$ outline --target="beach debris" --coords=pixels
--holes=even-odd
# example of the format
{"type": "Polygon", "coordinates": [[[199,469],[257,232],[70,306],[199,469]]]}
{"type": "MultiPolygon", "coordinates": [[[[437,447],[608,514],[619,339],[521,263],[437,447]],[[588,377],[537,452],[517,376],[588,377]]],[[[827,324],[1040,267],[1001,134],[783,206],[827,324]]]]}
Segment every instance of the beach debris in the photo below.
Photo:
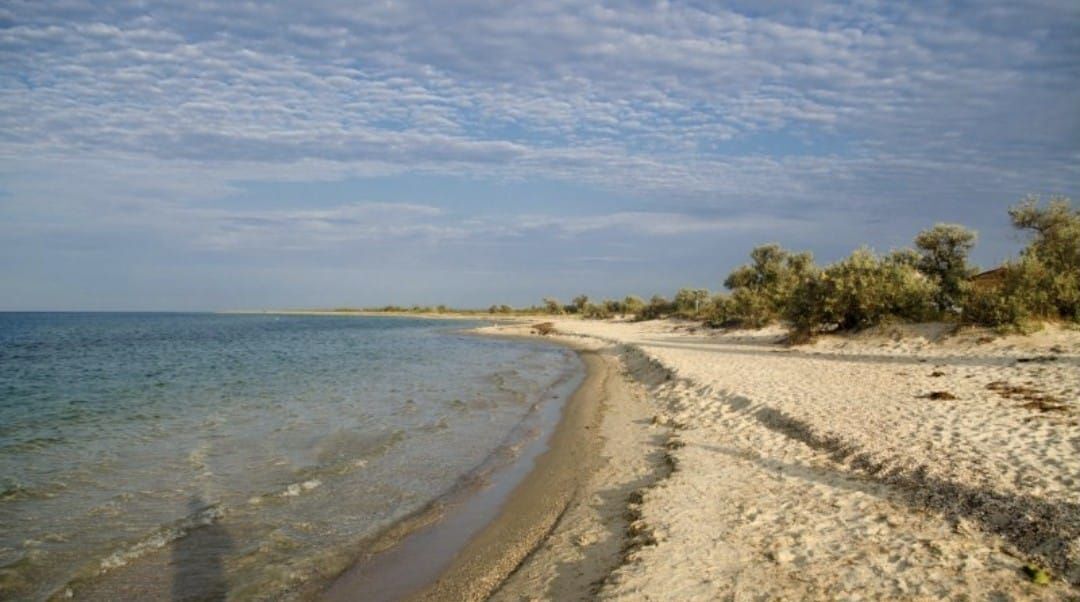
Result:
{"type": "Polygon", "coordinates": [[[1005,381],[994,381],[986,385],[986,389],[994,391],[1006,399],[1015,399],[1026,402],[1021,407],[1042,412],[1059,411],[1068,411],[1068,407],[1063,401],[1033,386],[1021,385],[1013,385],[1005,381]]]}
{"type": "Polygon", "coordinates": [[[945,376],[945,372],[939,370],[935,370],[928,375],[931,377],[940,377],[945,376]]]}
{"type": "Polygon", "coordinates": [[[918,397],[922,398],[934,400],[954,400],[958,399],[955,395],[947,391],[932,391],[928,393],[918,397]]]}
{"type": "Polygon", "coordinates": [[[533,333],[538,335],[545,336],[558,333],[553,323],[549,322],[544,322],[533,325],[533,333]]]}
{"type": "Polygon", "coordinates": [[[1038,585],[1048,585],[1052,580],[1050,573],[1045,569],[1033,564],[1026,564],[1023,569],[1024,572],[1032,582],[1038,585]]]}
{"type": "Polygon", "coordinates": [[[1027,357],[1021,357],[1016,359],[1016,363],[1043,363],[1056,361],[1058,358],[1052,355],[1039,355],[1041,356],[1027,357]]]}
{"type": "Polygon", "coordinates": [[[679,439],[674,437],[670,437],[665,444],[665,449],[670,450],[674,450],[679,449],[685,446],[685,443],[679,439]]]}

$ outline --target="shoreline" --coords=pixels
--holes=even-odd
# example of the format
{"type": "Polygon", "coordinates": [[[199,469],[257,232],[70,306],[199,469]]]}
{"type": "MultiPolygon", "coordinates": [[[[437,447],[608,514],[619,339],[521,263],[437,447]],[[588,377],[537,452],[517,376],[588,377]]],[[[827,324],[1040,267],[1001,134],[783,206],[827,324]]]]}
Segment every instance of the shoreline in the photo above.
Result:
{"type": "Polygon", "coordinates": [[[587,473],[581,466],[590,466],[600,444],[595,434],[601,417],[600,390],[609,376],[603,360],[594,351],[576,350],[586,367],[586,376],[565,406],[560,420],[548,442],[547,448],[536,460],[535,464],[502,505],[496,517],[459,550],[450,564],[435,581],[407,598],[411,600],[481,600],[487,598],[551,530],[568,506],[587,473]]]}
{"type": "MultiPolygon", "coordinates": [[[[429,508],[397,525],[376,539],[374,555],[348,568],[323,589],[320,600],[348,600],[361,593],[379,599],[440,600],[480,600],[490,598],[556,529],[568,510],[580,503],[600,463],[605,440],[600,430],[616,384],[622,380],[618,359],[608,350],[560,338],[532,336],[526,332],[506,333],[483,328],[463,332],[468,335],[517,339],[562,346],[573,350],[584,366],[584,377],[562,405],[559,418],[546,441],[538,441],[543,446],[527,471],[501,499],[493,516],[481,525],[457,550],[431,581],[414,588],[384,581],[396,579],[393,575],[372,579],[372,574],[402,572],[394,563],[402,561],[401,554],[423,554],[424,546],[433,543],[446,517],[452,523],[458,513],[475,512],[476,492],[471,493],[444,516],[440,508],[429,508]],[[373,581],[383,581],[370,590],[373,581]]],[[[618,552],[624,545],[623,524],[600,564],[611,565],[618,560],[618,552]]],[[[625,499],[616,501],[615,510],[621,515],[625,509],[625,499]]],[[[625,451],[639,456],[641,451],[635,446],[625,451]]],[[[605,573],[615,568],[606,565],[605,573]]]]}
{"type": "MultiPolygon", "coordinates": [[[[633,526],[635,499],[671,471],[663,456],[671,429],[655,424],[655,413],[642,388],[625,375],[623,354],[604,341],[571,337],[534,335],[528,323],[480,327],[466,334],[549,342],[572,349],[585,365],[586,375],[563,407],[562,414],[546,446],[529,471],[503,501],[496,515],[471,537],[433,581],[401,598],[414,601],[459,600],[582,599],[592,597],[598,585],[623,563],[627,552],[645,542],[633,526]],[[573,565],[573,572],[560,572],[560,567],[573,565]]],[[[341,584],[335,598],[343,600],[360,592],[341,584]]]]}

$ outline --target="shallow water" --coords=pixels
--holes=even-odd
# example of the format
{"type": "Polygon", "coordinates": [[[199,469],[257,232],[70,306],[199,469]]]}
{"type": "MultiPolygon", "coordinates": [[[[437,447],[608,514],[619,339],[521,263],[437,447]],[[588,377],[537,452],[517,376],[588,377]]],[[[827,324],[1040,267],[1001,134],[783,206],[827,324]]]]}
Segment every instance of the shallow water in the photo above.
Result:
{"type": "Polygon", "coordinates": [[[71,590],[74,595],[104,598],[128,595],[275,597],[344,567],[363,550],[357,543],[454,489],[495,454],[511,454],[529,421],[582,368],[570,352],[553,347],[459,335],[452,331],[470,324],[398,318],[209,315],[205,314],[0,314],[0,598],[44,599],[71,590]]]}

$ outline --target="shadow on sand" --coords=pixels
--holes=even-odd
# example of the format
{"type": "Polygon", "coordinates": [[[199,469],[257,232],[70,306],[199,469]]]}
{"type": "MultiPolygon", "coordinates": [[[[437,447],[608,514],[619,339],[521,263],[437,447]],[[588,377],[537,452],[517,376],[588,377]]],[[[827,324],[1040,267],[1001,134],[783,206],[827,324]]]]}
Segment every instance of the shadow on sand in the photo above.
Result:
{"type": "MultiPolygon", "coordinates": [[[[233,547],[233,542],[225,528],[217,520],[208,524],[196,527],[173,543],[170,565],[173,571],[172,598],[174,602],[200,602],[225,600],[228,592],[223,559],[233,547]]],[[[189,516],[194,516],[208,509],[208,505],[200,498],[194,497],[188,501],[189,516]]]]}
{"type": "Polygon", "coordinates": [[[853,443],[815,431],[811,425],[782,411],[765,406],[755,406],[749,399],[734,395],[720,396],[733,410],[744,413],[766,428],[784,435],[826,455],[841,469],[832,471],[818,467],[807,467],[761,457],[754,453],[722,447],[698,445],[705,449],[753,461],[765,468],[807,480],[824,482],[832,486],[853,486],[867,493],[874,493],[870,488],[854,485],[859,480],[885,487],[888,491],[902,494],[889,499],[906,502],[909,506],[933,512],[954,521],[964,518],[972,520],[985,531],[1002,537],[1023,555],[1054,569],[1073,585],[1080,584],[1080,570],[1068,562],[1067,547],[1080,536],[1080,505],[1066,500],[1048,500],[1038,496],[1000,491],[948,481],[931,475],[925,466],[910,468],[879,461],[853,443]],[[851,480],[827,479],[829,471],[851,480]]]}

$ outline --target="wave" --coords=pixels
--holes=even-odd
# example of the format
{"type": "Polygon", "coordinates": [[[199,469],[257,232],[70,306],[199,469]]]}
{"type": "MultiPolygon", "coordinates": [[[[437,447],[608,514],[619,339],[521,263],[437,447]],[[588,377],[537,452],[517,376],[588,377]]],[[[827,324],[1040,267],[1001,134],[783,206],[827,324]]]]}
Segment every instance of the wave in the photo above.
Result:
{"type": "Polygon", "coordinates": [[[99,574],[124,566],[148,553],[162,548],[186,536],[195,529],[210,525],[222,519],[225,515],[225,507],[221,504],[212,504],[182,518],[168,526],[164,526],[147,536],[121,548],[102,559],[99,564],[99,574]]]}

